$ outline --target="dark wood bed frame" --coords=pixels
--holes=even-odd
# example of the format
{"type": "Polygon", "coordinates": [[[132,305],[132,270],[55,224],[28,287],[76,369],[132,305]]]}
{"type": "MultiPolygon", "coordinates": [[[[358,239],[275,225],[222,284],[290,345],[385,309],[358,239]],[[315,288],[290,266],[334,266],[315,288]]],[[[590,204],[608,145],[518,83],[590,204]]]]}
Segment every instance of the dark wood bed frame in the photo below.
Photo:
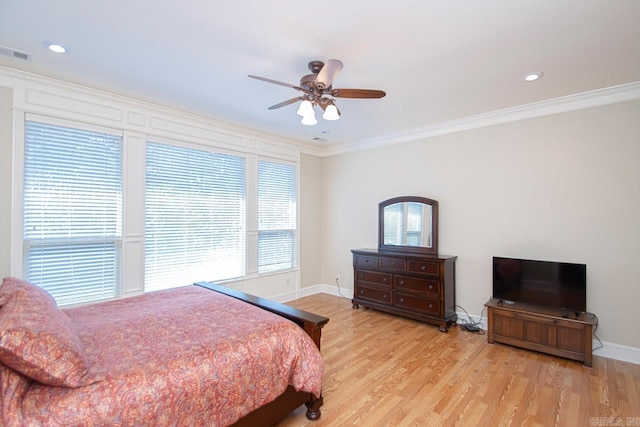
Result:
{"type": "MultiPolygon", "coordinates": [[[[307,408],[306,416],[310,420],[316,420],[320,418],[321,414],[320,408],[323,403],[323,396],[316,398],[310,392],[297,392],[293,387],[289,386],[284,393],[273,401],[251,412],[236,422],[233,426],[240,427],[271,426],[283,419],[294,410],[304,404],[307,408]]],[[[196,285],[230,296],[261,308],[286,318],[299,325],[313,340],[316,345],[320,350],[321,330],[330,319],[324,317],[279,303],[209,282],[197,282],[196,285]]]]}

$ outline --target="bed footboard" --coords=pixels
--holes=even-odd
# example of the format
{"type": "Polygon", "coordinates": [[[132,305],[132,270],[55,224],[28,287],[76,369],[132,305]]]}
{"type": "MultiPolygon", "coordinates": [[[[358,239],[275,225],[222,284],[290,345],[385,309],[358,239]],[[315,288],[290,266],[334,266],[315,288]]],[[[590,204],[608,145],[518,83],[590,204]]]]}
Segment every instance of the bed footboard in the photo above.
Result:
{"type": "MultiPolygon", "coordinates": [[[[291,412],[303,404],[307,406],[306,417],[310,420],[318,420],[322,414],[320,408],[323,403],[323,396],[317,398],[310,393],[298,392],[292,387],[288,387],[286,391],[275,400],[255,410],[239,420],[233,427],[247,426],[252,427],[261,425],[270,426],[283,419],[291,412]]],[[[321,346],[321,330],[330,319],[283,304],[209,282],[197,282],[196,285],[221,293],[261,308],[288,319],[299,325],[313,340],[319,350],[321,346]]]]}

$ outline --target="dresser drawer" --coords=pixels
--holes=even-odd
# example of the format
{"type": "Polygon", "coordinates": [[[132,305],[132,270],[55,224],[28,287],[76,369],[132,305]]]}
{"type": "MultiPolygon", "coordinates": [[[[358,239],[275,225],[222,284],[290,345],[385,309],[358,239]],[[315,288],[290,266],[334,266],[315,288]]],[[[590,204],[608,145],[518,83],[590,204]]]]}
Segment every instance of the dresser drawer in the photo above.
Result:
{"type": "Polygon", "coordinates": [[[407,271],[412,273],[416,273],[428,275],[440,276],[440,264],[437,262],[422,261],[408,260],[407,271]]]}
{"type": "Polygon", "coordinates": [[[355,298],[372,301],[384,304],[391,305],[392,301],[391,292],[390,290],[382,289],[359,285],[361,284],[356,284],[355,291],[355,298]]]}
{"type": "Polygon", "coordinates": [[[394,289],[401,291],[408,291],[419,292],[427,297],[436,298],[440,298],[440,282],[439,280],[424,278],[396,275],[394,278],[394,289]]]}
{"type": "Polygon", "coordinates": [[[377,269],[378,267],[378,257],[376,256],[372,256],[356,255],[355,258],[355,266],[358,267],[370,268],[377,269]]]}
{"type": "Polygon", "coordinates": [[[363,282],[366,283],[370,283],[385,286],[390,288],[392,284],[392,275],[388,273],[379,272],[375,271],[361,270],[356,270],[356,282],[359,283],[363,282]]]}
{"type": "Polygon", "coordinates": [[[402,259],[392,258],[380,257],[380,268],[385,270],[401,272],[406,272],[406,260],[402,259]]]}
{"type": "Polygon", "coordinates": [[[401,293],[394,293],[394,305],[397,307],[426,313],[431,315],[440,316],[440,301],[401,293]]]}

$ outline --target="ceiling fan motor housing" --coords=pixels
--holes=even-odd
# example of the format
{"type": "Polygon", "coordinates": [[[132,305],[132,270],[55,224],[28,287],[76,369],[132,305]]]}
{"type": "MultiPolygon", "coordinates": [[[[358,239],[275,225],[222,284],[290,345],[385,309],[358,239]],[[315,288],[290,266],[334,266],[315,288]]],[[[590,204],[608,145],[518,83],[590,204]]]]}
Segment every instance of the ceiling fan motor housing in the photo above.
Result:
{"type": "Polygon", "coordinates": [[[300,80],[300,87],[306,90],[320,89],[325,89],[324,86],[319,86],[317,82],[318,75],[324,66],[325,64],[324,62],[317,60],[308,63],[308,67],[312,74],[304,75],[300,80]]]}
{"type": "Polygon", "coordinates": [[[316,80],[317,74],[310,74],[303,76],[300,80],[300,87],[301,87],[306,90],[310,90],[318,85],[316,85],[316,80]]]}

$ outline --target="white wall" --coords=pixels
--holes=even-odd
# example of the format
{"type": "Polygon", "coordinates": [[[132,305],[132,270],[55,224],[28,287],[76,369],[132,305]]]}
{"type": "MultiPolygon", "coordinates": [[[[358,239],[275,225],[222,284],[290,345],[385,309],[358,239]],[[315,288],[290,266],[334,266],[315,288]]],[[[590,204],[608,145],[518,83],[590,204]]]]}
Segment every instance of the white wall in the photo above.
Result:
{"type": "Polygon", "coordinates": [[[321,169],[322,159],[318,157],[305,154],[301,154],[300,163],[299,213],[300,217],[299,227],[300,231],[300,285],[303,289],[321,283],[321,257],[320,244],[322,236],[321,229],[322,219],[321,200],[320,196],[322,187],[321,169]]]}
{"type": "Polygon", "coordinates": [[[439,244],[441,254],[458,255],[456,301],[472,315],[480,315],[484,304],[491,295],[491,260],[493,255],[559,261],[587,263],[587,309],[600,317],[598,336],[605,341],[640,349],[640,334],[633,332],[633,323],[640,299],[640,100],[520,121],[326,158],[323,163],[322,283],[331,284],[338,272],[344,286],[353,288],[351,248],[377,247],[377,203],[388,198],[404,195],[425,196],[439,201],[439,244]]]}
{"type": "Polygon", "coordinates": [[[0,86],[0,197],[0,278],[9,276],[10,270],[11,214],[11,205],[12,155],[12,130],[13,116],[11,107],[12,103],[13,91],[12,89],[0,86]]]}

